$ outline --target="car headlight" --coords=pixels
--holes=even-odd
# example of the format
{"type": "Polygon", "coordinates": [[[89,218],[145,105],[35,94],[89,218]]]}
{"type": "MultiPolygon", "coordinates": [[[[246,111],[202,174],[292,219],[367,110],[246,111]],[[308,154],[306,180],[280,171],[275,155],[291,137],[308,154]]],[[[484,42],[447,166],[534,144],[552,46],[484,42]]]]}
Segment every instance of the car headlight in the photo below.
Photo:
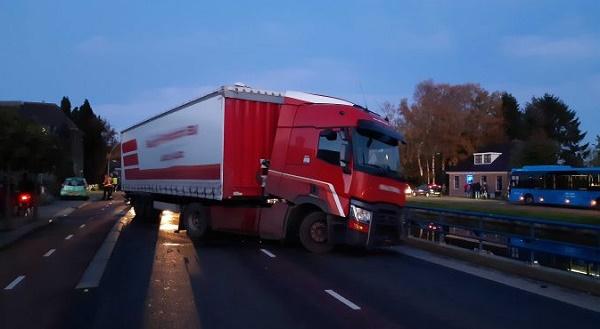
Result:
{"type": "Polygon", "coordinates": [[[352,218],[360,222],[365,224],[369,224],[371,220],[372,216],[372,212],[368,210],[353,205],[350,206],[351,214],[352,218]]]}

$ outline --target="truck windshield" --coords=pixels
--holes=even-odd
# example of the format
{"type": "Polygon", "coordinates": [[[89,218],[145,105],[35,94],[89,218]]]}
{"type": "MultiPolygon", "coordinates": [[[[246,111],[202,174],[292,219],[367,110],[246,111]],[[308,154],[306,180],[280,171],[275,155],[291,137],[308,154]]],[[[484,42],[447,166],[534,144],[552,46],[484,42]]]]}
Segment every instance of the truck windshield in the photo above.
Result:
{"type": "Polygon", "coordinates": [[[368,132],[355,130],[353,133],[352,141],[354,149],[354,160],[356,170],[362,171],[376,175],[399,179],[402,179],[402,169],[400,161],[400,152],[397,141],[373,134],[369,134],[368,132]]]}

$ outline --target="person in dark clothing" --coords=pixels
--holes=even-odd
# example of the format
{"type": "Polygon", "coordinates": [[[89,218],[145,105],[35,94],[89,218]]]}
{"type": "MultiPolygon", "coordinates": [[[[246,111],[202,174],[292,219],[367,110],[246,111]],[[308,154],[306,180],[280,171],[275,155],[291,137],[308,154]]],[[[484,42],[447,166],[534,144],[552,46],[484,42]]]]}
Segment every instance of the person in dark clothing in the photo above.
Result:
{"type": "Polygon", "coordinates": [[[110,176],[111,175],[106,174],[104,177],[103,182],[103,196],[102,200],[107,200],[112,199],[112,194],[113,190],[112,179],[110,176]]]}
{"type": "Polygon", "coordinates": [[[35,191],[35,185],[32,180],[30,180],[27,174],[23,173],[21,180],[19,183],[18,188],[19,192],[25,192],[33,194],[35,191]]]}
{"type": "Polygon", "coordinates": [[[481,188],[481,184],[478,182],[477,182],[473,184],[474,193],[475,195],[475,199],[479,199],[480,198],[481,188]]]}

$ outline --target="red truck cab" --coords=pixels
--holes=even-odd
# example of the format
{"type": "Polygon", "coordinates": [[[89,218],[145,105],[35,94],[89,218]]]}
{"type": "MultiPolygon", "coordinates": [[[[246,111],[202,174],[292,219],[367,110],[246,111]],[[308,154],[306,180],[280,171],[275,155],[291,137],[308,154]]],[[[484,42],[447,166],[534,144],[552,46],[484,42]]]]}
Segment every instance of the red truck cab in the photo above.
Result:
{"type": "MultiPolygon", "coordinates": [[[[401,225],[401,211],[405,201],[404,188],[400,160],[399,144],[404,140],[385,120],[361,107],[341,100],[327,98],[330,103],[314,103],[301,95],[296,98],[286,98],[286,105],[283,106],[267,177],[266,188],[267,195],[279,197],[287,201],[285,232],[293,236],[298,232],[301,242],[309,249],[315,251],[325,251],[335,244],[347,244],[369,246],[397,243],[400,237],[401,225]],[[320,214],[306,223],[302,223],[311,212],[320,214]]],[[[317,97],[317,101],[328,101],[317,97]]]]}

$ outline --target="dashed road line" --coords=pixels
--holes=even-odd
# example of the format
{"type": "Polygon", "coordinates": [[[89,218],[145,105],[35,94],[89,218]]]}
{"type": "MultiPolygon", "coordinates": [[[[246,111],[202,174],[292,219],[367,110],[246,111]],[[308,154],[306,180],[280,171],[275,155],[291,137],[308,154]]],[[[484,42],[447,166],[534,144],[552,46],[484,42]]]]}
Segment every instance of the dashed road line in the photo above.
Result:
{"type": "Polygon", "coordinates": [[[57,249],[51,249],[47,251],[43,256],[44,257],[48,257],[52,255],[56,250],[57,249]]]}
{"type": "Polygon", "coordinates": [[[66,237],[65,236],[65,240],[69,240],[70,239],[75,235],[71,234],[69,235],[66,237]]]}
{"type": "Polygon", "coordinates": [[[25,277],[26,276],[22,275],[16,278],[8,285],[3,289],[6,290],[11,290],[18,285],[21,281],[25,279],[25,277]]]}
{"type": "Polygon", "coordinates": [[[261,251],[268,256],[272,258],[274,258],[277,256],[275,255],[269,251],[265,249],[261,248],[260,251],[261,251]]]}
{"type": "Polygon", "coordinates": [[[325,292],[344,304],[353,310],[358,310],[362,309],[360,307],[349,300],[340,295],[334,291],[329,289],[330,290],[325,290],[325,292]]]}

